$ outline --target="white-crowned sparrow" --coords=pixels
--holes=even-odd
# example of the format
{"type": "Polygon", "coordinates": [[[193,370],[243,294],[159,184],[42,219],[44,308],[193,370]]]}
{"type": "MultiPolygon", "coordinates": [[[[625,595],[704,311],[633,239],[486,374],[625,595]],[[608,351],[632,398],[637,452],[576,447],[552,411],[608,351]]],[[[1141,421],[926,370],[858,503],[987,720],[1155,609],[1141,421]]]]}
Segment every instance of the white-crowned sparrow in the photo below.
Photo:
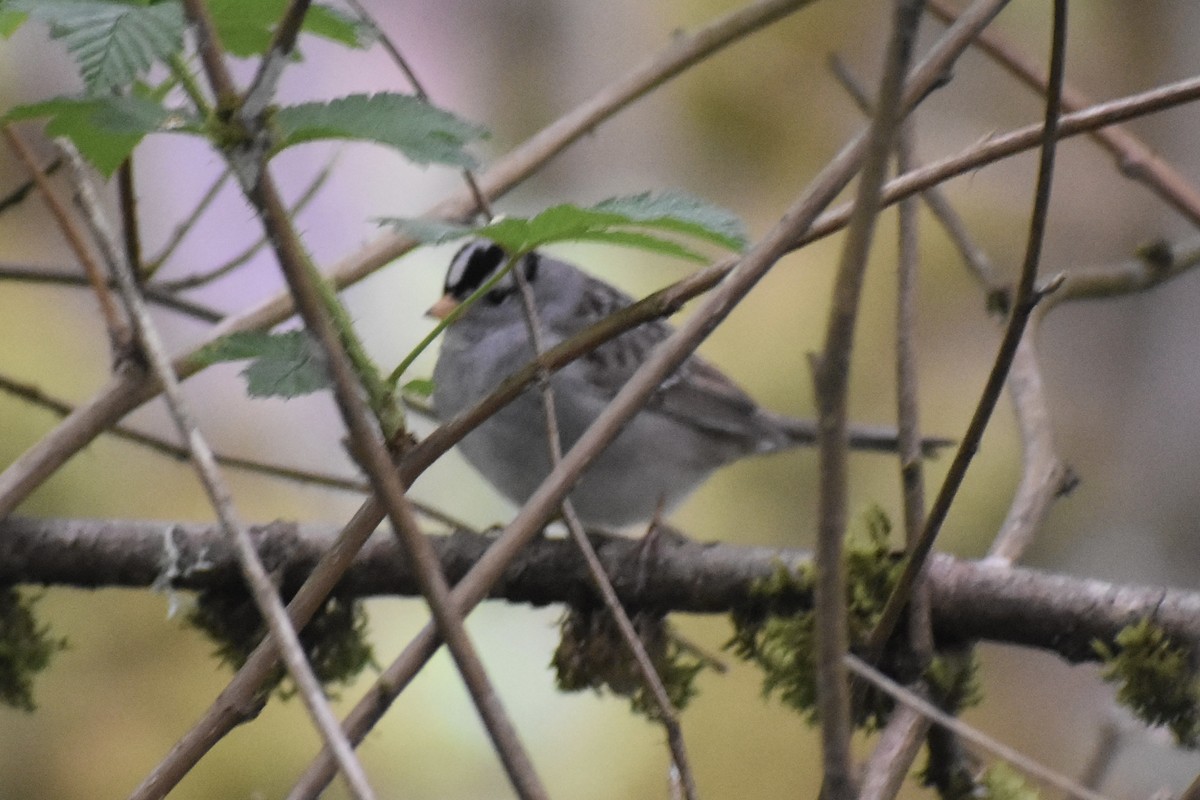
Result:
{"type": "MultiPolygon", "coordinates": [[[[717,468],[748,455],[768,453],[815,441],[815,424],[766,411],[722,373],[696,355],[687,359],[584,473],[569,495],[582,522],[589,527],[619,527],[646,521],[675,507],[717,468]]],[[[477,403],[534,356],[521,296],[513,276],[509,273],[447,328],[433,376],[433,408],[443,421],[477,403]]],[[[531,387],[461,440],[459,447],[466,459],[501,493],[518,504],[526,501],[550,470],[543,405],[537,387],[531,387]]],[[[614,338],[551,376],[563,449],[569,449],[658,343],[673,331],[667,323],[655,320],[614,338]]],[[[629,296],[561,261],[532,252],[518,264],[532,289],[545,347],[552,347],[633,301],[629,296]]],[[[461,248],[448,267],[444,297],[429,310],[432,316],[443,318],[507,264],[507,253],[490,241],[476,240],[461,248]]],[[[895,431],[855,428],[851,434],[853,447],[882,450],[895,448],[895,431]]]]}

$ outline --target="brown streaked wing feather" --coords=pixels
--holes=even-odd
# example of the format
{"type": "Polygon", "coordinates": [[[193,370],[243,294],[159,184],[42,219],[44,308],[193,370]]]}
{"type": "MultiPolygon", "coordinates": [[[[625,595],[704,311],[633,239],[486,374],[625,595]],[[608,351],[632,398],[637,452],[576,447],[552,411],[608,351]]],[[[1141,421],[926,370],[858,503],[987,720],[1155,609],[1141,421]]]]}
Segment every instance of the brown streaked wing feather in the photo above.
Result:
{"type": "MultiPolygon", "coordinates": [[[[717,369],[699,357],[692,356],[671,376],[667,378],[646,407],[693,427],[740,438],[760,439],[763,435],[762,423],[755,415],[757,403],[717,369]]],[[[587,379],[602,397],[612,398],[646,359],[656,346],[671,335],[673,328],[663,320],[653,320],[600,346],[579,360],[587,379]]],[[[557,327],[557,333],[570,335],[631,304],[633,299],[607,285],[594,282],[580,300],[572,319],[557,327]]]]}

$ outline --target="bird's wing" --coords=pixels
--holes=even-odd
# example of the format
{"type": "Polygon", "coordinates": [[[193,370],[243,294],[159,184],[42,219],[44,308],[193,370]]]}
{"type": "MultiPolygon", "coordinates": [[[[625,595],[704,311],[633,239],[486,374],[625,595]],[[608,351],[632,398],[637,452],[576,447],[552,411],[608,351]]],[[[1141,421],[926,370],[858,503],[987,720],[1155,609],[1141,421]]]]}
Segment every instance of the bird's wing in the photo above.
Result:
{"type": "MultiPolygon", "coordinates": [[[[699,357],[691,356],[662,383],[647,405],[647,409],[671,417],[684,424],[715,433],[757,441],[766,435],[756,402],[720,371],[699,357]]],[[[578,360],[572,367],[575,374],[583,378],[603,400],[611,399],[649,356],[652,350],[675,331],[664,320],[651,320],[601,345],[578,360]]],[[[608,285],[595,282],[583,296],[573,314],[553,325],[555,338],[567,338],[634,302],[631,298],[608,285]]]]}

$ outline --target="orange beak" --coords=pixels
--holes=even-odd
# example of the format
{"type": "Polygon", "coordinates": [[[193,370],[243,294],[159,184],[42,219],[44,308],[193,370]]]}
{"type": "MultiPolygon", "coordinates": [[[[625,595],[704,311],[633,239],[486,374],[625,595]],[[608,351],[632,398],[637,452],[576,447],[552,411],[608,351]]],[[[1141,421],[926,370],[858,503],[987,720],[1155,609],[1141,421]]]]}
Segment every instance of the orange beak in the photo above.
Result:
{"type": "Polygon", "coordinates": [[[450,294],[446,294],[431,306],[426,312],[426,316],[432,317],[441,320],[443,320],[458,307],[459,301],[450,294]]]}

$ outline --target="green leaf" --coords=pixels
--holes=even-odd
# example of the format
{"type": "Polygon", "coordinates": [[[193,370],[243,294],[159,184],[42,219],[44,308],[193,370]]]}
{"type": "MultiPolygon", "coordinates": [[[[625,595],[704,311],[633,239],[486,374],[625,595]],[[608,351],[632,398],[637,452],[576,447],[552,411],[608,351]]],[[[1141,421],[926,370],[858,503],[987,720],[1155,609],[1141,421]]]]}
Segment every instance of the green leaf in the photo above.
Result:
{"type": "Polygon", "coordinates": [[[286,0],[210,0],[207,4],[219,40],[226,51],[233,55],[245,58],[264,53],[270,44],[272,27],[282,15],[286,6],[286,0]]]}
{"type": "MultiPolygon", "coordinates": [[[[229,54],[245,58],[264,54],[271,43],[275,27],[287,8],[288,0],[209,0],[208,7],[222,45],[229,54]]],[[[355,18],[327,5],[314,4],[307,14],[302,27],[303,31],[353,47],[360,48],[368,46],[376,40],[375,31],[355,18]]]]}
{"type": "Polygon", "coordinates": [[[28,20],[28,12],[12,11],[5,9],[0,9],[0,37],[8,39],[28,20]]]}
{"type": "Polygon", "coordinates": [[[589,208],[565,204],[549,208],[529,219],[503,218],[478,230],[478,235],[491,239],[511,251],[526,251],[559,241],[596,241],[640,248],[692,260],[703,261],[703,256],[671,240],[649,233],[646,229],[678,233],[715,242],[731,249],[741,249],[745,240],[729,233],[741,225],[731,214],[682,194],[652,195],[648,193],[628,198],[615,198],[589,208]]]}
{"type": "Polygon", "coordinates": [[[703,263],[704,256],[672,241],[641,232],[624,230],[617,227],[625,221],[617,215],[600,214],[572,206],[555,206],[530,219],[504,218],[478,229],[478,235],[493,241],[509,252],[527,252],[556,242],[571,241],[589,241],[634,247],[703,263]]]}
{"type": "Polygon", "coordinates": [[[478,228],[459,224],[424,218],[378,218],[377,223],[384,225],[389,225],[400,233],[411,237],[426,245],[440,244],[477,234],[478,228]]]}
{"type": "Polygon", "coordinates": [[[86,97],[60,97],[37,103],[13,107],[0,121],[9,122],[44,117],[50,118],[46,125],[46,134],[51,137],[62,136],[70,139],[84,157],[105,176],[110,176],[148,133],[164,130],[195,130],[199,122],[165,108],[149,98],[136,94],[129,96],[86,97]]]}
{"type": "Polygon", "coordinates": [[[196,356],[197,363],[204,365],[225,361],[252,360],[241,373],[247,382],[247,392],[252,397],[276,397],[290,398],[307,394],[329,388],[330,382],[323,356],[306,331],[297,330],[280,333],[271,333],[255,331],[234,333],[222,338],[202,349],[196,356]]]}
{"type": "Polygon", "coordinates": [[[403,392],[424,398],[428,398],[433,394],[434,388],[434,382],[430,379],[414,379],[405,383],[402,388],[403,392]]]}
{"type": "Polygon", "coordinates": [[[325,103],[317,102],[279,108],[274,117],[280,136],[279,150],[305,142],[335,139],[348,139],[370,141],[394,147],[416,164],[436,163],[469,168],[476,162],[462,147],[469,141],[486,136],[486,130],[412,96],[392,93],[382,93],[373,95],[350,95],[325,103]]]}
{"type": "Polygon", "coordinates": [[[588,208],[567,204],[553,206],[530,218],[502,217],[487,225],[473,228],[421,219],[386,218],[381,221],[426,243],[439,243],[469,235],[489,239],[511,253],[524,253],[552,243],[568,241],[589,241],[632,247],[699,262],[707,260],[703,255],[674,240],[659,236],[659,231],[713,242],[729,249],[740,251],[746,242],[741,223],[733,214],[680,191],[659,194],[645,193],[628,197],[613,198],[588,208]]]}
{"type": "Polygon", "coordinates": [[[379,32],[371,25],[334,7],[314,3],[307,14],[302,29],[305,32],[357,49],[363,49],[375,43],[379,37],[379,32]]]}
{"type": "Polygon", "coordinates": [[[177,2],[160,2],[151,5],[110,0],[9,0],[4,7],[5,12],[25,12],[49,25],[52,38],[62,39],[77,62],[88,94],[101,95],[114,89],[128,86],[152,66],[181,50],[184,25],[182,6],[177,2]]]}
{"type": "Polygon", "coordinates": [[[746,247],[747,239],[742,221],[729,211],[687,193],[673,190],[656,194],[648,192],[630,196],[611,198],[592,206],[595,211],[616,213],[651,227],[682,233],[711,241],[728,249],[740,252],[746,247]]]}

